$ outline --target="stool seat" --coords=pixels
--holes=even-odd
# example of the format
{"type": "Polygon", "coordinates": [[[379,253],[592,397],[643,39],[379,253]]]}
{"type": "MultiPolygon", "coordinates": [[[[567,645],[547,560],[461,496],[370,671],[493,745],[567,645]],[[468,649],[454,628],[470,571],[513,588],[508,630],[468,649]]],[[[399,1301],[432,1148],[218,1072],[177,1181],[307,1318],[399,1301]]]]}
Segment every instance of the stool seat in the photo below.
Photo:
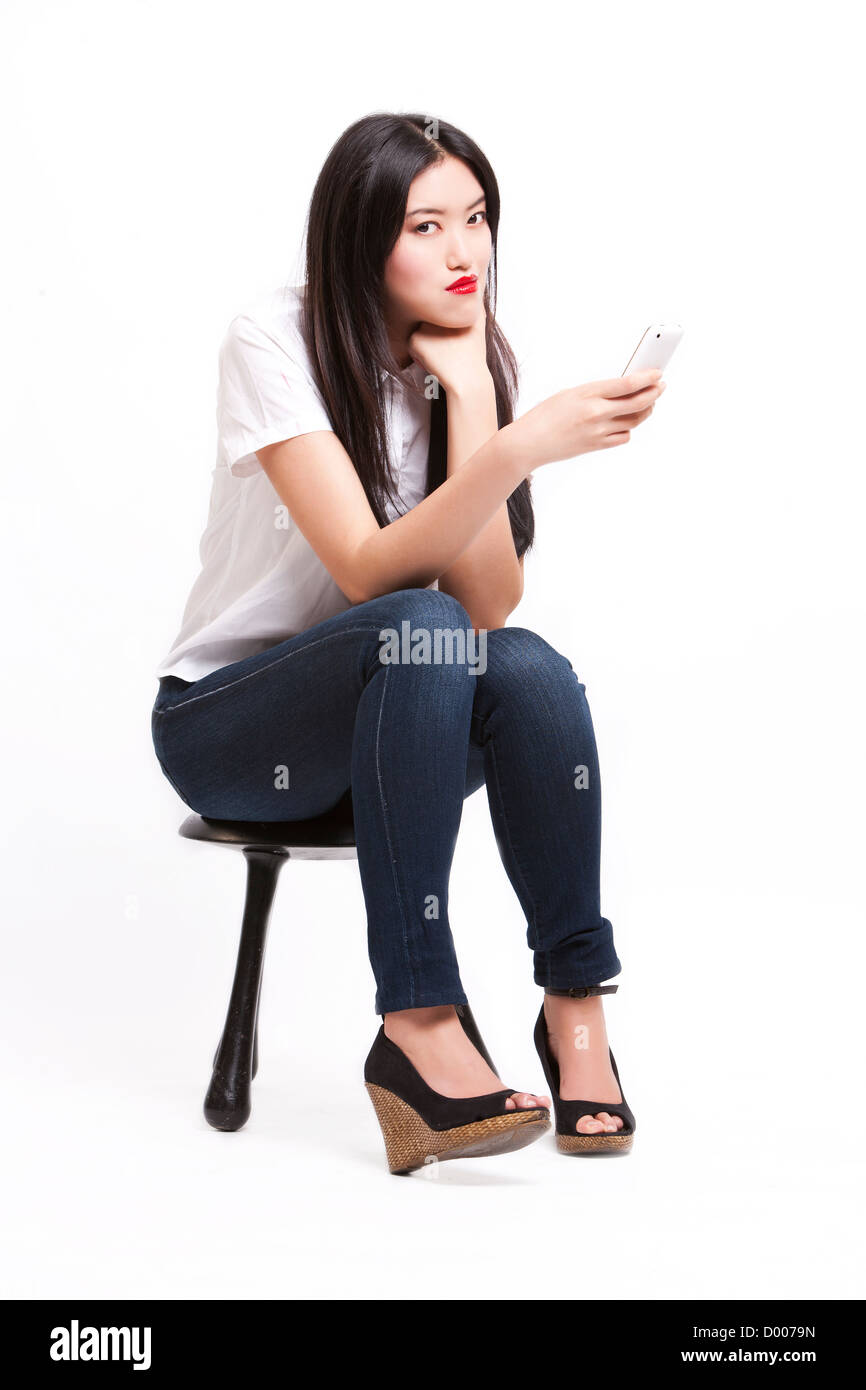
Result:
{"type": "Polygon", "coordinates": [[[243,850],[257,848],[275,850],[292,859],[348,859],[357,857],[351,796],[348,792],[334,807],[322,815],[300,821],[256,822],[220,820],[193,814],[187,817],[177,832],[184,838],[224,845],[243,850]]]}

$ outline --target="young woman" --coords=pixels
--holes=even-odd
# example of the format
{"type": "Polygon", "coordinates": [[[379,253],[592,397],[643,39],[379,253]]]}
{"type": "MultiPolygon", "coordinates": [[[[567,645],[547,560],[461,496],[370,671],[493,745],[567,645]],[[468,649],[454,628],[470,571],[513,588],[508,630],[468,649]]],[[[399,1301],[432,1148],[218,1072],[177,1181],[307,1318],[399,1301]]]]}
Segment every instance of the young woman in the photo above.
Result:
{"type": "Polygon", "coordinates": [[[188,599],[180,632],[161,666],[151,729],[160,766],[182,799],[201,815],[219,819],[289,821],[314,817],[351,798],[380,1028],[365,1065],[365,1080],[382,1128],[390,1171],[405,1172],[432,1159],[510,1151],[531,1142],[549,1129],[550,1097],[502,1087],[480,1037],[454,1009],[465,1002],[448,916],[448,880],[464,799],[485,784],[499,853],[527,919],[535,982],[545,991],[534,1037],[554,1101],[558,1147],[568,1153],[629,1150],[635,1127],[607,1040],[601,996],[618,988],[600,983],[621,972],[610,923],[600,912],[600,781],[595,739],[585,691],[568,659],[535,632],[504,624],[522,596],[524,556],[534,537],[529,475],[540,466],[627,443],[664,388],[656,371],[564,389],[515,420],[518,367],[495,318],[499,186],[478,145],[456,128],[415,115],[374,114],[352,124],[332,147],[316,183],[308,218],[305,285],[264,294],[231,322],[220,351],[217,458],[200,574],[188,599]]]}

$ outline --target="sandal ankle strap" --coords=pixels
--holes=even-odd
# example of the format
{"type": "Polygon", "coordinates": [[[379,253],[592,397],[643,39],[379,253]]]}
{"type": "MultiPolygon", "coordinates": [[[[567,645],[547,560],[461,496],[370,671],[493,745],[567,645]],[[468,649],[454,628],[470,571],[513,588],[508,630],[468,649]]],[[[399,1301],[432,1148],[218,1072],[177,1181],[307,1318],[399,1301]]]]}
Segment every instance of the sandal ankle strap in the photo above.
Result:
{"type": "Polygon", "coordinates": [[[579,987],[575,987],[567,989],[558,989],[545,987],[545,993],[549,995],[580,998],[613,993],[618,990],[618,984],[610,985],[579,987]]]}

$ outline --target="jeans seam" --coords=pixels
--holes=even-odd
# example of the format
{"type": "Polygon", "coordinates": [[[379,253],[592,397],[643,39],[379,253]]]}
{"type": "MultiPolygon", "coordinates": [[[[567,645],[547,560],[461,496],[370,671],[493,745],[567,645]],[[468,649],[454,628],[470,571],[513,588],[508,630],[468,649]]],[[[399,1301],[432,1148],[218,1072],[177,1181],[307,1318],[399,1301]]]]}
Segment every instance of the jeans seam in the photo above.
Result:
{"type": "Polygon", "coordinates": [[[397,869],[392,836],[389,821],[388,807],[383,786],[380,755],[380,734],[390,667],[386,665],[376,729],[375,752],[376,775],[389,861],[394,886],[395,896],[401,915],[401,930],[406,968],[409,997],[414,1001],[416,995],[414,966],[409,941],[407,913],[397,869]]]}
{"type": "Polygon", "coordinates": [[[533,919],[531,924],[535,932],[536,927],[535,916],[535,902],[526,880],[513,843],[501,789],[493,735],[486,741],[490,749],[492,769],[497,799],[509,849],[523,887],[526,898],[533,906],[533,919]]]}
{"type": "Polygon", "coordinates": [[[193,703],[237,686],[245,681],[271,670],[283,662],[312,648],[320,643],[329,641],[356,632],[381,632],[383,624],[374,625],[367,624],[349,628],[343,628],[339,631],[317,638],[261,667],[212,690],[179,701],[165,708],[155,708],[153,713],[158,716],[171,713],[178,709],[185,708],[193,703]]]}

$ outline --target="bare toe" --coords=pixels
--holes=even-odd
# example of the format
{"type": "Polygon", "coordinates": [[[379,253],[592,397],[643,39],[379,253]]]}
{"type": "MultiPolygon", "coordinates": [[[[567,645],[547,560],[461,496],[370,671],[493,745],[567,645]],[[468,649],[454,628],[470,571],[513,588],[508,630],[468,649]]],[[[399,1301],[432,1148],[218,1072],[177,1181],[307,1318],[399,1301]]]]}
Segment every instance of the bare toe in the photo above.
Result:
{"type": "Polygon", "coordinates": [[[623,1122],[622,1117],[612,1115],[607,1112],[598,1112],[596,1118],[602,1121],[605,1125],[606,1130],[614,1132],[623,1127],[623,1122]]]}
{"type": "Polygon", "coordinates": [[[546,1097],[538,1097],[531,1093],[514,1093],[516,1094],[508,1098],[506,1102],[506,1109],[510,1110],[519,1109],[532,1109],[550,1106],[550,1099],[546,1097]]]}
{"type": "Polygon", "coordinates": [[[577,1132],[584,1134],[596,1134],[603,1130],[604,1126],[602,1122],[592,1116],[582,1116],[577,1123],[577,1132]]]}

